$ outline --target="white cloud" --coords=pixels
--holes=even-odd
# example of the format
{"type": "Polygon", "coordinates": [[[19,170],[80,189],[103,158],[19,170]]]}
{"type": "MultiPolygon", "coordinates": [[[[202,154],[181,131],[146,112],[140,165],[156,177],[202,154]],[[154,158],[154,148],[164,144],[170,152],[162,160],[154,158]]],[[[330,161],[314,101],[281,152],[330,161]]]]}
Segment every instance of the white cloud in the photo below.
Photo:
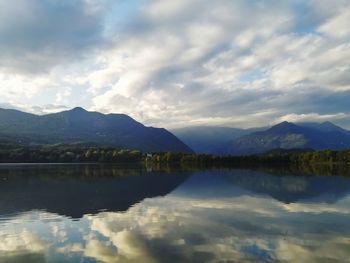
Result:
{"type": "MultiPolygon", "coordinates": [[[[296,254],[306,262],[317,262],[324,257],[339,260],[349,257],[343,246],[349,241],[345,236],[322,233],[322,242],[318,242],[318,234],[314,231],[312,215],[317,217],[317,220],[327,220],[327,214],[334,213],[346,215],[350,213],[348,208],[349,197],[331,205],[323,203],[305,203],[301,202],[287,204],[268,198],[243,195],[232,198],[210,198],[202,199],[201,196],[183,197],[175,194],[162,198],[146,199],[141,203],[129,209],[127,213],[116,213],[104,212],[97,217],[93,216],[87,216],[93,232],[103,235],[108,240],[102,244],[94,239],[94,235],[87,235],[89,247],[84,250],[94,258],[106,262],[113,260],[110,262],[136,262],[142,259],[143,262],[155,262],[158,258],[152,258],[154,251],[163,250],[156,245],[158,240],[161,240],[161,247],[179,254],[182,260],[191,261],[200,250],[212,260],[223,259],[239,261],[254,262],[257,258],[251,257],[243,248],[254,247],[275,261],[295,262],[296,254]],[[192,235],[200,241],[197,243],[191,239],[192,235]],[[101,245],[106,253],[94,253],[97,251],[101,251],[101,245]],[[300,222],[304,222],[303,228],[300,228],[300,222]],[[304,216],[310,220],[303,221],[304,216]],[[153,242],[153,246],[146,246],[153,242]],[[287,232],[293,233],[291,237],[287,232]]],[[[289,189],[293,192],[304,191],[301,189],[289,189]]],[[[156,253],[159,257],[163,254],[156,253]]],[[[302,178],[298,184],[303,182],[302,178]]]]}
{"type": "MultiPolygon", "coordinates": [[[[150,124],[171,126],[179,123],[178,116],[184,124],[189,120],[195,122],[206,120],[214,125],[216,119],[227,120],[226,124],[239,123],[240,114],[250,116],[269,109],[264,101],[272,90],[278,91],[273,95],[276,108],[286,111],[291,110],[278,101],[279,96],[286,94],[289,103],[299,99],[292,95],[296,88],[303,92],[313,86],[313,92],[330,93],[336,90],[349,90],[348,72],[350,55],[348,45],[341,40],[333,42],[322,36],[312,33],[299,35],[290,29],[297,17],[293,17],[288,4],[280,4],[270,10],[266,7],[271,3],[267,1],[249,6],[241,1],[234,2],[220,1],[215,4],[180,1],[174,4],[155,1],[143,9],[140,15],[141,21],[147,25],[143,33],[130,31],[112,53],[106,51],[104,67],[100,70],[97,80],[93,78],[90,85],[99,91],[106,87],[106,92],[100,92],[94,100],[94,109],[108,111],[122,111],[150,124]],[[255,96],[243,98],[242,103],[239,93],[249,90],[261,90],[261,97],[255,96]],[[220,112],[215,110],[221,104],[225,104],[226,108],[220,112]],[[194,15],[187,10],[199,10],[199,15],[194,15]],[[254,21],[244,19],[254,15],[254,21]],[[254,101],[255,107],[246,107],[254,101]],[[279,15],[272,14],[278,8],[279,15]]],[[[242,126],[252,126],[253,121],[247,122],[242,126]]],[[[285,113],[276,111],[275,118],[285,113]]],[[[329,20],[321,20],[323,24],[329,20]]],[[[328,19],[331,15],[323,16],[328,19]]]]}
{"type": "MultiPolygon", "coordinates": [[[[123,212],[102,212],[97,215],[86,215],[78,221],[65,217],[41,211],[33,211],[7,218],[0,227],[0,260],[8,261],[19,255],[38,254],[43,256],[43,261],[51,261],[58,258],[80,261],[87,259],[108,263],[117,262],[157,262],[161,261],[188,262],[198,261],[207,262],[222,260],[241,262],[255,262],[263,257],[274,262],[294,262],[300,259],[304,262],[319,262],[323,260],[339,262],[350,257],[348,248],[349,234],[347,218],[350,214],[350,196],[343,197],[332,203],[324,202],[316,196],[303,201],[284,203],[261,193],[254,194],[224,179],[227,172],[220,172],[220,180],[213,185],[210,180],[203,184],[188,191],[193,182],[203,178],[201,173],[193,176],[190,181],[167,196],[146,199],[123,212]],[[222,190],[219,195],[214,191],[217,186],[222,190]],[[330,225],[330,218],[335,221],[330,225]],[[214,196],[209,195],[215,192],[214,196]]],[[[271,184],[266,185],[266,179],[263,180],[264,185],[274,193],[275,179],[292,195],[300,193],[302,197],[309,189],[311,180],[302,177],[294,178],[286,176],[282,178],[271,178],[271,184]]],[[[251,172],[237,171],[243,178],[251,172]]],[[[259,173],[252,174],[261,177],[259,173]]]]}
{"type": "Polygon", "coordinates": [[[24,229],[21,233],[11,234],[8,235],[0,233],[1,237],[0,250],[1,254],[8,254],[13,253],[20,252],[24,254],[26,253],[30,253],[43,252],[46,247],[47,247],[46,243],[42,240],[41,241],[40,237],[32,233],[25,230],[24,229]],[[17,236],[21,236],[18,239],[17,236]]]}
{"type": "MultiPolygon", "coordinates": [[[[265,125],[292,113],[299,115],[313,113],[324,116],[333,116],[347,111],[344,103],[337,102],[349,98],[350,86],[350,45],[348,21],[350,6],[347,0],[325,1],[310,0],[303,2],[265,0],[261,1],[195,0],[164,1],[156,0],[123,4],[100,0],[79,0],[63,6],[54,1],[42,1],[32,0],[20,4],[16,2],[1,2],[3,13],[0,23],[0,38],[5,39],[0,46],[1,53],[0,74],[0,94],[3,102],[26,105],[64,104],[72,107],[78,105],[101,111],[126,113],[149,125],[172,127],[192,123],[220,124],[247,127],[265,125]],[[333,108],[327,106],[327,97],[332,98],[333,108]],[[124,9],[118,11],[119,21],[113,14],[119,7],[124,9]],[[270,112],[259,118],[253,118],[261,112],[270,112]],[[62,18],[57,10],[61,8],[66,11],[62,18]],[[14,34],[25,30],[30,34],[14,34]]],[[[349,120],[344,119],[343,124],[349,125],[349,120]]]]}
{"type": "Polygon", "coordinates": [[[333,17],[325,23],[320,26],[318,30],[323,33],[324,33],[333,38],[340,39],[344,39],[348,41],[350,40],[350,30],[348,25],[350,20],[350,8],[348,7],[340,11],[339,14],[333,17]]]}

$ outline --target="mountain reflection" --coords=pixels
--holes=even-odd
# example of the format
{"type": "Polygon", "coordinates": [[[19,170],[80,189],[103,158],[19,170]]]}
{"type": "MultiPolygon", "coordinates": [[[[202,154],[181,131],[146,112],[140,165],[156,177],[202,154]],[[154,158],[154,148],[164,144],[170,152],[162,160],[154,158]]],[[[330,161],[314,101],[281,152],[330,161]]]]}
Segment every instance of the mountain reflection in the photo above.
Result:
{"type": "Polygon", "coordinates": [[[38,166],[28,165],[22,166],[6,166],[0,167],[0,215],[9,214],[34,210],[42,210],[74,218],[80,218],[87,214],[95,214],[102,210],[107,211],[125,211],[131,206],[147,198],[166,195],[182,183],[189,173],[181,172],[164,173],[156,172],[148,172],[141,168],[137,169],[133,168],[123,168],[110,166],[92,165],[64,165],[60,166],[44,165],[38,166]]]}
{"type": "MultiPolygon", "coordinates": [[[[0,225],[0,262],[197,262],[344,262],[350,258],[350,210],[349,179],[342,177],[328,177],[292,175],[281,176],[277,170],[272,174],[258,171],[230,170],[197,171],[192,175],[180,172],[154,172],[148,173],[142,170],[133,175],[130,170],[123,171],[119,169],[114,176],[91,177],[79,176],[82,186],[76,182],[77,178],[66,177],[64,181],[75,182],[60,194],[70,193],[70,187],[86,187],[84,183],[100,185],[99,193],[110,184],[115,185],[110,188],[123,193],[131,191],[136,196],[137,184],[144,184],[148,187],[156,189],[152,184],[162,183],[168,192],[153,191],[143,199],[136,202],[127,209],[119,212],[111,207],[109,202],[103,202],[105,211],[84,214],[78,221],[71,219],[59,210],[51,210],[42,203],[36,208],[32,205],[27,207],[23,212],[4,218],[0,225]],[[119,181],[115,177],[132,177],[136,180],[119,181]],[[162,181],[162,177],[173,182],[168,184],[162,181]],[[124,187],[130,190],[119,190],[124,187]]],[[[85,194],[85,198],[65,204],[73,211],[78,203],[87,200],[93,202],[90,191],[78,190],[85,194]]],[[[36,187],[38,182],[30,186],[31,176],[26,179],[18,172],[11,171],[14,180],[19,177],[27,183],[16,186],[36,187]]],[[[61,179],[37,175],[41,181],[63,184],[61,179]]],[[[21,191],[13,192],[8,191],[2,198],[16,197],[21,191]]],[[[111,190],[105,190],[107,196],[114,198],[111,190]]],[[[49,190],[42,191],[41,187],[39,192],[48,194],[49,190]]],[[[46,167],[41,174],[48,174],[46,167]]],[[[12,181],[12,190],[17,189],[12,181]]],[[[52,203],[44,203],[56,208],[52,203]]],[[[131,195],[124,195],[132,199],[131,195]]]]}
{"type": "Polygon", "coordinates": [[[350,193],[350,177],[330,176],[307,176],[300,174],[287,174],[278,170],[274,170],[269,172],[249,170],[217,170],[214,172],[206,172],[198,173],[189,178],[185,184],[183,184],[181,188],[184,195],[201,195],[203,198],[215,196],[227,197],[245,194],[258,195],[266,195],[285,203],[294,203],[299,201],[332,203],[346,196],[350,193]]]}

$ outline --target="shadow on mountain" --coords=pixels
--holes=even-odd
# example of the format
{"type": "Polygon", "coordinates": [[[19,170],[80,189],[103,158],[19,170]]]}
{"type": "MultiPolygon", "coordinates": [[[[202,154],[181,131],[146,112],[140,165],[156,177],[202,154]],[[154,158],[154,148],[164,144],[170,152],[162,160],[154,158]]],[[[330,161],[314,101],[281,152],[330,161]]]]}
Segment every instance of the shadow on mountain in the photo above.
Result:
{"type": "Polygon", "coordinates": [[[157,172],[147,171],[141,168],[137,169],[98,165],[59,165],[55,166],[49,165],[33,166],[27,165],[19,166],[0,166],[0,216],[9,215],[14,215],[23,212],[35,210],[42,210],[74,218],[80,218],[86,214],[95,214],[101,211],[126,211],[130,207],[146,198],[166,195],[180,185],[189,175],[189,173],[183,172],[157,172]]]}

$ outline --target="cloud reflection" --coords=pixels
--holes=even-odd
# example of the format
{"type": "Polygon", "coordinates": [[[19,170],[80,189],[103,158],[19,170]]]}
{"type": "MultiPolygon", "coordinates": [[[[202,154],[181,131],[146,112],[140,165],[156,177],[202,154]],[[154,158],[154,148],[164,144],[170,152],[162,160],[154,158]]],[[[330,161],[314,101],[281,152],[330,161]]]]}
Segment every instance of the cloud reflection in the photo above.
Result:
{"type": "MultiPolygon", "coordinates": [[[[204,188],[196,192],[192,190],[191,195],[185,195],[186,183],[165,197],[149,198],[133,206],[125,212],[102,212],[96,215],[85,215],[79,222],[65,217],[39,211],[35,211],[9,218],[6,223],[0,226],[0,259],[5,262],[21,262],[15,260],[29,254],[39,256],[47,261],[82,262],[88,261],[108,263],[119,262],[275,262],[343,262],[350,258],[350,219],[350,196],[346,195],[332,203],[320,201],[312,203],[308,200],[286,203],[260,192],[256,193],[239,188],[231,188],[231,196],[217,191],[215,195],[204,188]]],[[[301,187],[289,189],[293,192],[301,192],[306,184],[299,176],[295,182],[301,187]]],[[[211,191],[217,189],[211,180],[211,191]]],[[[197,190],[201,186],[196,184],[197,190]]]]}

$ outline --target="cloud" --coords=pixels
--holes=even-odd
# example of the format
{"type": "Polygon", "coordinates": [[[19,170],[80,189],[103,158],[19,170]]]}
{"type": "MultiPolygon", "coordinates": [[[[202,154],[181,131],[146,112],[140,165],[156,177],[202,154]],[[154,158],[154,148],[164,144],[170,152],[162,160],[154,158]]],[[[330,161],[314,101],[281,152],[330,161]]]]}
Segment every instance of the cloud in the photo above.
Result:
{"type": "Polygon", "coordinates": [[[0,103],[0,107],[6,109],[13,109],[25,112],[42,115],[47,114],[53,113],[61,111],[68,110],[69,108],[63,105],[59,105],[49,104],[41,106],[37,106],[22,104],[16,104],[4,103],[0,103]]]}
{"type": "MultiPolygon", "coordinates": [[[[293,6],[292,2],[277,3],[273,1],[234,1],[218,1],[214,3],[197,1],[180,1],[175,4],[158,1],[152,1],[140,11],[139,20],[131,24],[130,29],[123,37],[121,42],[113,50],[106,52],[103,66],[89,81],[97,95],[93,100],[95,109],[127,112],[138,119],[158,125],[170,126],[182,119],[182,125],[189,121],[211,120],[220,119],[231,125],[252,126],[257,123],[249,118],[261,111],[266,112],[275,110],[275,114],[262,119],[259,124],[284,115],[296,108],[300,101],[307,104],[308,100],[303,98],[306,93],[309,99],[318,94],[332,95],[336,92],[349,90],[349,60],[350,56],[347,39],[348,33],[343,29],[341,39],[325,34],[328,28],[335,28],[334,23],[342,23],[347,14],[347,9],[339,9],[321,13],[323,2],[319,8],[311,1],[308,6],[309,14],[316,18],[304,21],[304,28],[309,20],[310,32],[303,32],[296,28],[299,18],[298,7],[293,6]],[[243,123],[239,119],[242,114],[247,117],[243,123]],[[188,10],[197,10],[196,15],[188,10]],[[245,19],[253,16],[254,20],[245,19]],[[98,92],[105,87],[106,91],[98,92]]],[[[311,102],[309,107],[303,111],[304,115],[322,110],[311,102]]],[[[337,115],[347,109],[339,107],[337,115]]]]}
{"type": "Polygon", "coordinates": [[[340,11],[339,15],[333,17],[325,23],[320,26],[318,30],[332,38],[339,39],[344,39],[349,40],[350,32],[350,30],[348,26],[348,22],[350,18],[350,8],[348,7],[349,8],[345,8],[341,11],[340,11]]]}
{"type": "MultiPolygon", "coordinates": [[[[327,1],[323,0],[291,1],[262,0],[176,1],[115,1],[101,0],[47,1],[31,0],[24,2],[18,0],[0,2],[0,94],[4,103],[43,106],[47,104],[66,105],[72,107],[78,105],[94,110],[126,113],[148,125],[171,127],[195,124],[215,124],[246,127],[266,125],[291,114],[333,116],[350,113],[346,102],[350,97],[350,33],[347,23],[350,12],[349,2],[345,0],[327,1]]],[[[350,127],[350,120],[345,118],[338,123],[350,127]]]]}
{"type": "Polygon", "coordinates": [[[243,262],[254,262],[263,258],[275,261],[294,262],[296,254],[306,262],[318,262],[325,257],[336,261],[349,256],[344,246],[348,241],[346,234],[340,236],[329,230],[325,230],[320,233],[314,227],[314,219],[318,222],[326,222],[331,214],[336,213],[339,217],[349,214],[349,198],[345,198],[336,204],[331,205],[302,203],[294,204],[284,204],[267,198],[244,195],[233,198],[210,198],[204,199],[199,196],[184,197],[174,193],[164,198],[146,199],[141,203],[129,209],[128,213],[119,213],[103,212],[98,217],[87,216],[91,229],[96,234],[101,234],[107,240],[103,244],[96,240],[94,235],[86,235],[90,249],[83,250],[92,257],[103,262],[120,262],[136,262],[142,259],[143,262],[154,262],[158,260],[167,259],[171,261],[192,261],[196,259],[202,261],[224,259],[243,262]],[[322,235],[322,242],[318,242],[317,235],[322,235]],[[90,251],[101,251],[94,254],[90,251]]]}
{"type": "Polygon", "coordinates": [[[18,239],[11,235],[1,235],[2,243],[1,241],[0,250],[3,253],[8,253],[22,251],[22,253],[29,253],[27,252],[33,253],[42,252],[45,248],[46,246],[44,241],[42,240],[36,235],[25,230],[21,231],[23,232],[17,234],[22,238],[18,239]]]}
{"type": "MultiPolygon", "coordinates": [[[[210,180],[199,188],[192,188],[194,180],[166,196],[146,199],[123,212],[102,212],[97,215],[86,215],[79,221],[42,211],[33,211],[8,217],[1,226],[0,233],[0,259],[7,262],[21,256],[22,261],[26,255],[41,255],[43,259],[32,262],[52,261],[58,258],[64,260],[109,262],[214,262],[219,260],[241,262],[269,261],[274,262],[294,262],[300,258],[303,262],[342,261],[350,257],[348,248],[349,238],[348,217],[350,213],[350,197],[346,196],[334,203],[299,201],[295,203],[284,203],[263,194],[256,195],[225,182],[222,195],[217,195],[217,190],[211,197],[209,189],[213,190],[215,186],[223,187],[217,177],[214,186],[210,180]],[[240,194],[232,194],[235,188],[240,194]],[[226,190],[230,192],[229,196],[225,195],[226,190]]],[[[287,178],[282,180],[288,187],[288,193],[305,192],[307,182],[302,178],[287,178]],[[292,186],[288,180],[295,181],[292,186]]]]}
{"type": "MultiPolygon", "coordinates": [[[[13,104],[25,104],[33,106],[42,106],[46,104],[55,104],[64,103],[60,94],[67,94],[67,90],[78,89],[83,82],[80,77],[83,65],[91,58],[95,61],[96,50],[107,47],[110,40],[106,38],[104,31],[104,21],[110,5],[109,0],[65,0],[61,1],[49,0],[44,1],[36,0],[0,1],[0,94],[2,102],[13,104]]],[[[74,92],[70,97],[76,97],[74,92]]],[[[85,102],[80,99],[80,103],[85,102]]],[[[70,99],[70,103],[74,102],[70,99]]]]}
{"type": "Polygon", "coordinates": [[[65,0],[61,1],[48,0],[46,1],[32,0],[24,1],[16,0],[11,2],[5,1],[0,1],[0,36],[1,40],[0,47],[0,68],[9,72],[40,73],[62,63],[71,61],[85,56],[87,52],[92,52],[92,48],[104,42],[103,37],[103,22],[106,5],[106,1],[100,0],[95,1],[79,0],[69,1],[65,0]]]}

